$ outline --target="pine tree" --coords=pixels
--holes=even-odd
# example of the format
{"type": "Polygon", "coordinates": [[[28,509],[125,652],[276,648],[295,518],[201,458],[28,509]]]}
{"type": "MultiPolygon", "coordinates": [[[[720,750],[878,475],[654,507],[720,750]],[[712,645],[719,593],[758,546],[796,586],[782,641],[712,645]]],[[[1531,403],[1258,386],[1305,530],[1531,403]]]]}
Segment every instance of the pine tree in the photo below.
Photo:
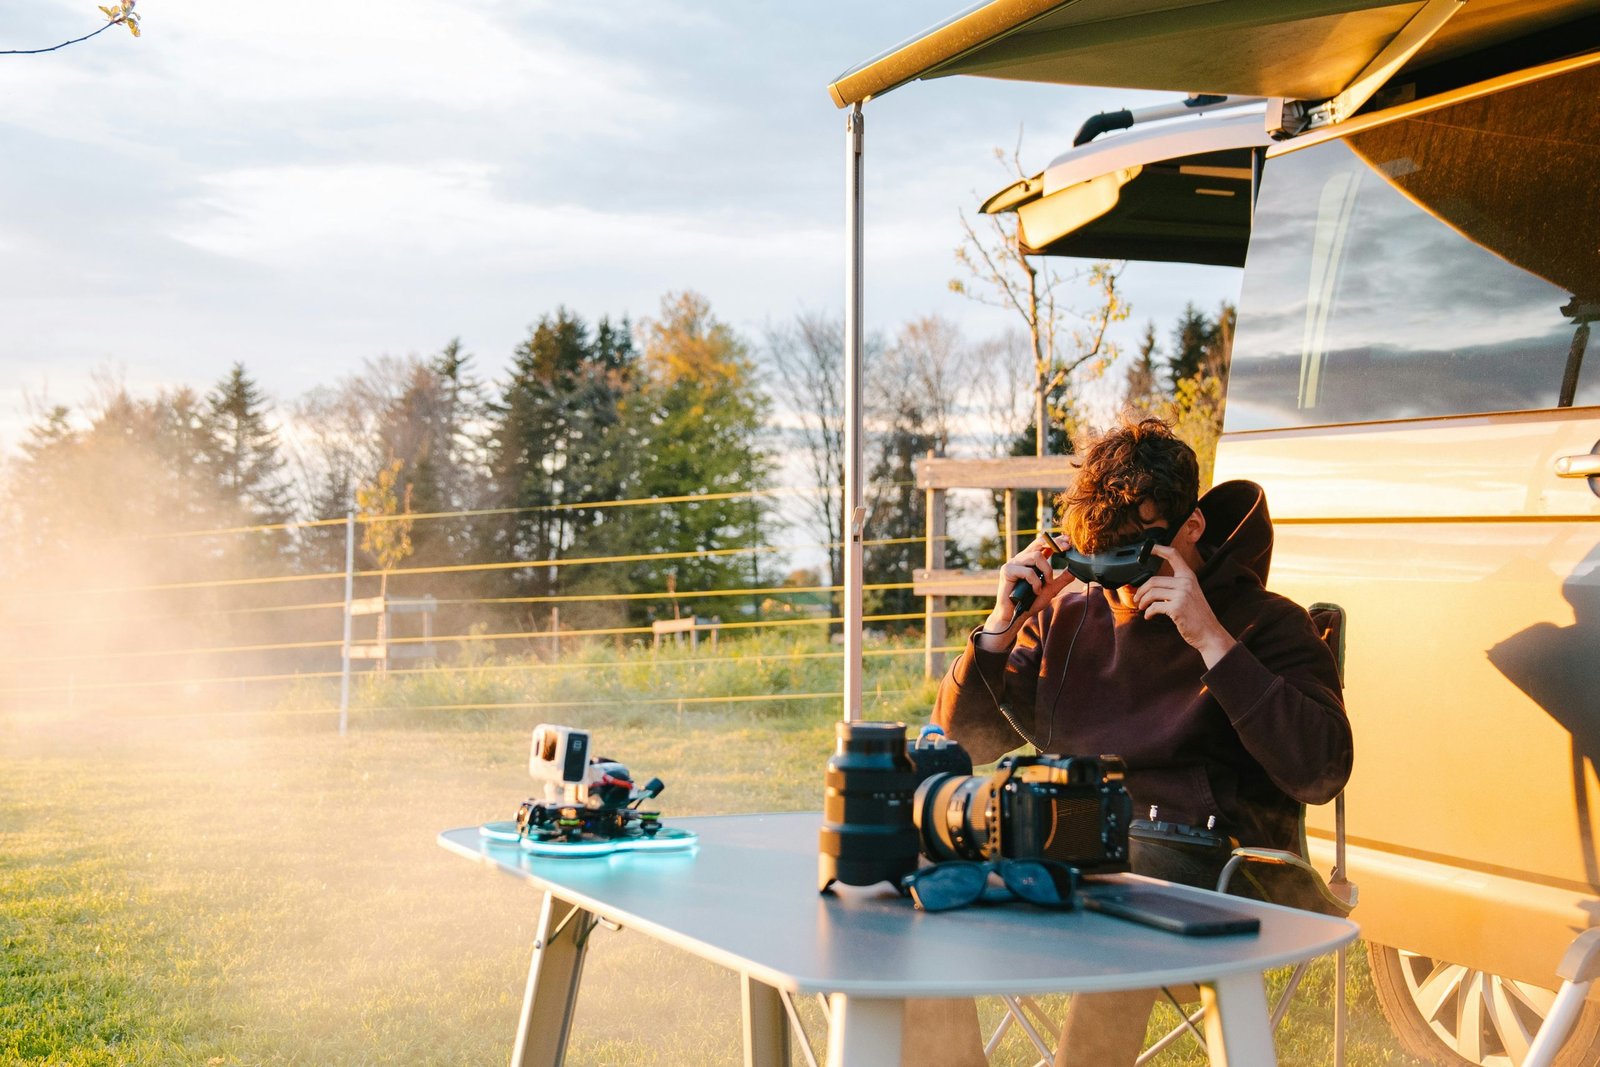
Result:
{"type": "Polygon", "coordinates": [[[289,495],[276,431],[269,425],[270,404],[254,380],[248,376],[242,363],[236,363],[206,396],[204,418],[207,465],[223,511],[222,521],[243,526],[284,522],[289,514],[289,495]]]}
{"type": "Polygon", "coordinates": [[[1143,410],[1160,395],[1161,389],[1157,375],[1156,362],[1158,346],[1154,321],[1149,321],[1140,343],[1138,351],[1126,374],[1123,405],[1130,408],[1143,410]]]}
{"type": "MultiPolygon", "coordinates": [[[[580,318],[564,308],[542,319],[515,353],[511,378],[490,410],[489,472],[495,504],[522,510],[499,523],[495,539],[502,552],[523,560],[546,561],[561,558],[584,531],[601,521],[598,509],[555,507],[614,498],[619,476],[606,473],[615,467],[611,434],[619,423],[618,403],[630,375],[634,356],[627,336],[604,319],[594,336],[580,318]]],[[[556,568],[537,568],[520,584],[538,595],[552,594],[558,586],[556,568]]]]}
{"type": "Polygon", "coordinates": [[[1207,366],[1209,353],[1214,351],[1218,338],[1218,324],[1192,303],[1188,303],[1173,330],[1172,339],[1173,350],[1167,361],[1168,392],[1176,392],[1179,381],[1196,376],[1207,366]]]}

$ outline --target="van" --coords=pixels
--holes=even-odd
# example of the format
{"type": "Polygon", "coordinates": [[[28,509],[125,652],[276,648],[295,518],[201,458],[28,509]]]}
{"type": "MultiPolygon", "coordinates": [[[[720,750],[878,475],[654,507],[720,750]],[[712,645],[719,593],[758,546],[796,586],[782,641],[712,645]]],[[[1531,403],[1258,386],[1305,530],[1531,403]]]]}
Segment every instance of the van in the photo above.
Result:
{"type": "MultiPolygon", "coordinates": [[[[1045,174],[995,195],[988,208],[1032,214],[1028,243],[1043,252],[1172,259],[1140,252],[1158,225],[1219,263],[1238,255],[1244,274],[1213,479],[1245,478],[1264,485],[1278,535],[1269,586],[1301,603],[1336,602],[1347,612],[1346,697],[1358,753],[1346,795],[1348,863],[1379,1001],[1405,1051],[1439,1063],[1519,1064],[1552,999],[1556,964],[1575,936],[1600,920],[1600,343],[1590,347],[1591,323],[1600,317],[1600,6],[1587,3],[1219,3],[981,5],[839,78],[834,91],[841,104],[916,78],[955,73],[1264,97],[1257,126],[1232,142],[1194,140],[1224,113],[1196,118],[1102,168],[1121,133],[1111,133],[1059,158],[1045,174]],[[1254,210],[1218,216],[1216,200],[1243,190],[1254,210]],[[1136,180],[1166,174],[1166,191],[1137,195],[1136,180]]],[[[1600,1063],[1600,1004],[1592,995],[1557,1063],[1600,1063]]],[[[1311,813],[1312,859],[1328,869],[1332,817],[1311,813]]]]}

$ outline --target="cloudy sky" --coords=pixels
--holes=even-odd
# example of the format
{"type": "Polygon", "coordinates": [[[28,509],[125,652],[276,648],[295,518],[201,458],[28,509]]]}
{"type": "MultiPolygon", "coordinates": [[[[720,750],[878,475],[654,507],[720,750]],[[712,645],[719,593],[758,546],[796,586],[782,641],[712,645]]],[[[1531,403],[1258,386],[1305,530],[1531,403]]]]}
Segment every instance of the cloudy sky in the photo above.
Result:
{"type": "MultiPolygon", "coordinates": [[[[587,317],[653,314],[664,291],[691,287],[707,295],[717,313],[751,336],[802,309],[837,311],[842,305],[843,118],[824,90],[831,77],[950,14],[962,1],[615,0],[594,6],[542,0],[282,0],[268,5],[142,0],[143,38],[116,29],[49,55],[0,57],[0,451],[16,446],[29,397],[77,405],[96,369],[110,369],[138,393],[173,384],[209,385],[238,359],[281,401],[358,368],[364,357],[433,352],[457,335],[492,378],[538,315],[564,304],[587,317]]],[[[1041,169],[1092,111],[1165,99],[1153,95],[948,79],[911,85],[867,106],[867,324],[885,331],[932,312],[957,319],[974,339],[1002,331],[1008,319],[949,292],[958,217],[1007,180],[992,151],[1023,136],[1023,164],[1041,169]]],[[[1237,294],[1237,271],[1133,265],[1127,275],[1136,326],[1152,317],[1164,330],[1188,299],[1207,307],[1237,294]]],[[[0,1],[0,49],[45,47],[92,30],[102,20],[92,0],[0,1]]]]}

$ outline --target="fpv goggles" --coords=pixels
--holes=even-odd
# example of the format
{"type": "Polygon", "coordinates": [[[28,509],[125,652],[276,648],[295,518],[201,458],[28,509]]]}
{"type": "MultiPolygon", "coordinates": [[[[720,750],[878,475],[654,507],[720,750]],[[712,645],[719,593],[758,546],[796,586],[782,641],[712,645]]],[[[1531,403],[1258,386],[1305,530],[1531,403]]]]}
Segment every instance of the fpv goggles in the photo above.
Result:
{"type": "Polygon", "coordinates": [[[1062,562],[1074,577],[1085,583],[1096,583],[1107,589],[1125,586],[1140,586],[1160,570],[1162,560],[1151,551],[1157,545],[1169,546],[1176,530],[1165,527],[1154,527],[1144,531],[1140,539],[1093,554],[1084,554],[1071,547],[1052,559],[1052,563],[1062,562]]]}

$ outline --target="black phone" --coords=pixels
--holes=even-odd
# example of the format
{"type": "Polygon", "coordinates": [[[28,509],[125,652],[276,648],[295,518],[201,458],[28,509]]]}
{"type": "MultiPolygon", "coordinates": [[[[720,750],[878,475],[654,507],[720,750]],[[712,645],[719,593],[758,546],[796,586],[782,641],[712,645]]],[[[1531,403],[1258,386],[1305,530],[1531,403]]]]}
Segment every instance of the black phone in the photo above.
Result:
{"type": "Polygon", "coordinates": [[[1083,887],[1079,898],[1083,908],[1129,921],[1188,936],[1208,936],[1259,932],[1259,918],[1224,904],[1201,900],[1155,886],[1095,885],[1083,887]]]}

